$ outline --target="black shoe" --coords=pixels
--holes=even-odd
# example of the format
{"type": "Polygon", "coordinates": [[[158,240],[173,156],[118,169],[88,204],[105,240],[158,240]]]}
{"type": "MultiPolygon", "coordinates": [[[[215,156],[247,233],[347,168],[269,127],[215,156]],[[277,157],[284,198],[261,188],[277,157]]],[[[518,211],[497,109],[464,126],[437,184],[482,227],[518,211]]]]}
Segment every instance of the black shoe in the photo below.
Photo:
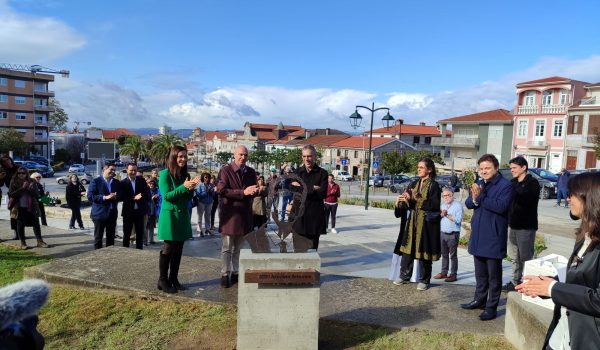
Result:
{"type": "Polygon", "coordinates": [[[465,304],[461,304],[461,308],[468,310],[477,309],[483,309],[485,306],[485,302],[481,302],[476,300],[474,300],[470,302],[465,304]]]}
{"type": "Polygon", "coordinates": [[[495,319],[497,316],[497,314],[495,310],[484,310],[479,316],[480,320],[483,321],[487,321],[495,319]]]}
{"type": "Polygon", "coordinates": [[[69,226],[69,229],[73,230],[76,228],[73,226],[69,226]]]}
{"type": "Polygon", "coordinates": [[[172,294],[173,293],[177,293],[177,289],[170,285],[171,284],[167,281],[162,279],[159,279],[157,286],[158,289],[163,291],[163,292],[172,294]]]}
{"type": "Polygon", "coordinates": [[[231,284],[232,286],[238,283],[239,278],[239,274],[235,273],[234,272],[231,276],[231,284]]]}
{"type": "Polygon", "coordinates": [[[515,286],[512,282],[508,282],[508,283],[502,286],[502,290],[508,292],[516,291],[515,290],[515,286]]]}
{"type": "Polygon", "coordinates": [[[180,284],[178,280],[171,281],[171,283],[172,287],[179,291],[187,290],[187,288],[180,284]]]}
{"type": "Polygon", "coordinates": [[[84,226],[80,226],[79,228],[80,230],[84,230],[86,228],[84,226]]]}
{"type": "Polygon", "coordinates": [[[221,278],[220,284],[221,288],[230,288],[231,286],[229,278],[229,275],[222,275],[221,278]]]}

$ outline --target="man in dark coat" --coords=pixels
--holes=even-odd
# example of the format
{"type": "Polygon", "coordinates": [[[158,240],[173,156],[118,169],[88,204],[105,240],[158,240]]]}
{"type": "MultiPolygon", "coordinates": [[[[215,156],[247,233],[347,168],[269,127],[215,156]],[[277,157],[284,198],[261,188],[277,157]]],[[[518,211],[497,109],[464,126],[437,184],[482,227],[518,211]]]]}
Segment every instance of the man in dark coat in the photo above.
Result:
{"type": "Polygon", "coordinates": [[[127,166],[127,177],[121,181],[121,189],[120,197],[123,202],[122,208],[123,226],[123,247],[129,247],[130,243],[131,230],[135,227],[136,249],[143,249],[143,240],[145,229],[144,222],[147,217],[148,209],[148,203],[150,199],[150,193],[145,179],[141,176],[137,176],[137,165],[130,162],[127,166]]]}
{"type": "Polygon", "coordinates": [[[557,175],[559,175],[557,182],[557,197],[556,206],[560,206],[561,204],[561,199],[565,198],[564,199],[565,203],[565,208],[568,208],[568,200],[567,202],[568,194],[568,183],[570,175],[570,172],[564,168],[563,168],[561,172],[557,175]]]}
{"type": "Polygon", "coordinates": [[[118,213],[117,205],[118,203],[118,195],[120,191],[120,182],[115,179],[115,164],[104,165],[102,175],[92,180],[88,188],[87,197],[92,204],[91,215],[94,225],[94,248],[98,249],[102,248],[102,242],[105,229],[106,231],[106,246],[114,245],[115,236],[118,213]]]}
{"type": "MultiPolygon", "coordinates": [[[[302,149],[302,154],[303,166],[299,167],[295,172],[303,181],[307,188],[307,195],[305,203],[303,215],[296,220],[293,226],[293,230],[300,235],[312,240],[313,244],[312,248],[316,250],[318,249],[320,235],[326,233],[326,220],[324,204],[324,199],[326,196],[328,180],[328,173],[316,164],[317,152],[313,145],[305,145],[302,149]]],[[[291,186],[299,186],[297,182],[291,186]]]]}
{"type": "Polygon", "coordinates": [[[475,297],[470,303],[460,305],[465,309],[475,309],[485,307],[484,311],[479,316],[482,321],[492,320],[498,316],[496,312],[500,297],[502,285],[502,260],[506,256],[507,248],[508,212],[513,195],[512,184],[498,172],[499,164],[498,160],[493,154],[484,154],[478,161],[481,180],[471,186],[471,194],[467,199],[465,204],[468,209],[474,209],[471,225],[471,234],[468,246],[468,251],[474,258],[476,285],[475,297]]]}
{"type": "Polygon", "coordinates": [[[218,177],[217,191],[220,199],[219,208],[219,231],[222,236],[222,248],[221,253],[222,257],[221,282],[222,287],[229,288],[238,281],[239,258],[241,246],[244,240],[244,235],[252,231],[253,218],[252,213],[252,206],[253,198],[258,192],[256,172],[246,164],[248,157],[248,149],[244,146],[239,146],[235,149],[234,162],[223,167],[220,171],[218,177]]]}
{"type": "Polygon", "coordinates": [[[514,190],[514,196],[509,211],[509,225],[508,254],[512,261],[512,280],[502,288],[507,291],[515,291],[514,287],[521,283],[524,265],[525,261],[532,260],[534,253],[534,244],[536,232],[538,228],[538,206],[540,191],[540,187],[539,183],[532,175],[527,173],[528,167],[528,163],[524,158],[519,156],[510,160],[509,165],[513,179],[511,180],[514,190]]]}

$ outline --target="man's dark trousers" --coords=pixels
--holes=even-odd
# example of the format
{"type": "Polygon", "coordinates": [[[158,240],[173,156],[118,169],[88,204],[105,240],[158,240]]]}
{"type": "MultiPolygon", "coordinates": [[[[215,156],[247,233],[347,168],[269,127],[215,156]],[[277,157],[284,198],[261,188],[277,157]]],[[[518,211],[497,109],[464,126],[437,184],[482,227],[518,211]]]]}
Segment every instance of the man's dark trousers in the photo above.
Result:
{"type": "Polygon", "coordinates": [[[499,303],[502,287],[502,260],[477,256],[474,256],[475,273],[477,284],[476,283],[475,300],[479,302],[486,302],[485,310],[496,311],[499,303]]]}
{"type": "Polygon", "coordinates": [[[128,215],[123,216],[123,247],[130,247],[130,242],[131,230],[135,225],[136,241],[136,249],[143,249],[144,220],[145,214],[141,209],[135,209],[128,215]]]}
{"type": "Polygon", "coordinates": [[[109,212],[108,218],[104,219],[93,220],[94,226],[94,249],[98,249],[102,248],[102,242],[104,233],[106,230],[106,247],[114,245],[114,243],[118,213],[118,212],[115,208],[109,212]]]}

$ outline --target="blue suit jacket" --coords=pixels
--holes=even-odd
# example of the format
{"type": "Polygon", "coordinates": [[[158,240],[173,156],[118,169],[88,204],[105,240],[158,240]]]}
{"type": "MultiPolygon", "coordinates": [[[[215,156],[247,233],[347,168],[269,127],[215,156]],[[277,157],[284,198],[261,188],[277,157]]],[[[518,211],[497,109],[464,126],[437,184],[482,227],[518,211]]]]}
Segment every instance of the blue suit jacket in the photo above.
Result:
{"type": "Polygon", "coordinates": [[[465,203],[466,207],[474,210],[473,216],[471,222],[471,235],[469,240],[468,251],[471,255],[496,259],[502,259],[506,256],[507,246],[508,220],[508,212],[513,195],[513,187],[510,181],[505,179],[499,172],[484,186],[484,180],[477,181],[479,185],[484,188],[477,199],[477,205],[474,205],[471,194],[467,199],[465,203]]]}
{"type": "Polygon", "coordinates": [[[111,189],[109,189],[105,181],[101,175],[92,180],[88,188],[87,195],[88,200],[92,203],[91,216],[92,220],[104,220],[108,218],[110,214],[114,211],[116,215],[118,201],[118,197],[111,200],[104,200],[103,197],[113,192],[120,193],[120,183],[117,179],[113,179],[111,185],[111,189]]]}

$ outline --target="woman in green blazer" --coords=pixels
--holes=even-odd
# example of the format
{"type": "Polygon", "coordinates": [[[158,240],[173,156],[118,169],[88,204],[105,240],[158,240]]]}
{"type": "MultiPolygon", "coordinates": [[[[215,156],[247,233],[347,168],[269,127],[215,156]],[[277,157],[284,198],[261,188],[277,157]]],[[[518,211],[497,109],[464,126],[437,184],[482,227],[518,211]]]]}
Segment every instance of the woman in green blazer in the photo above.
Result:
{"type": "Polygon", "coordinates": [[[158,227],[158,239],[165,241],[160,253],[159,268],[160,275],[157,288],[167,293],[174,293],[178,290],[186,290],[178,281],[178,273],[182,255],[183,245],[186,239],[192,238],[191,220],[188,208],[188,204],[194,194],[197,185],[200,180],[199,176],[191,180],[187,170],[187,149],[180,146],[173,146],[170,151],[167,161],[167,168],[159,172],[159,185],[162,195],[162,199],[158,227]]]}

